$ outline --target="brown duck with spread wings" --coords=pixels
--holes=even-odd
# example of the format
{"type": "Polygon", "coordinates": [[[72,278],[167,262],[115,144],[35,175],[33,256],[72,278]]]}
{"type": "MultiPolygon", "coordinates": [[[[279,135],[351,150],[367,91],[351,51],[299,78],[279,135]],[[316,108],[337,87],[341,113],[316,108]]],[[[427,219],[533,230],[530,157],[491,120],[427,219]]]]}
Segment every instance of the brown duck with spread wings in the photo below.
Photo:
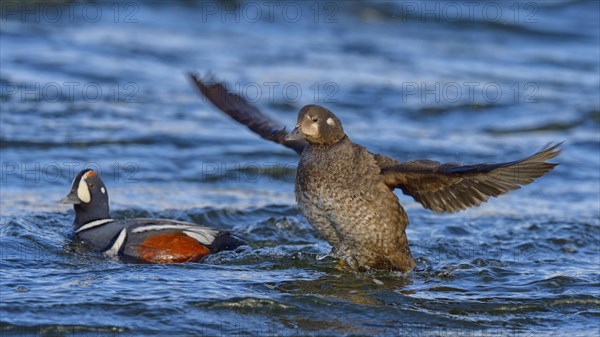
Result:
{"type": "Polygon", "coordinates": [[[559,144],[547,147],[527,158],[506,163],[466,165],[453,163],[445,164],[429,160],[421,160],[402,162],[382,155],[370,153],[363,146],[353,143],[345,133],[339,119],[328,109],[315,105],[304,106],[299,113],[296,127],[289,135],[283,127],[263,114],[238,95],[229,92],[222,83],[206,84],[193,75],[189,75],[194,84],[215,106],[265,139],[281,144],[294,150],[301,156],[297,169],[295,188],[296,200],[301,211],[315,229],[333,248],[332,253],[354,270],[380,269],[410,271],[415,265],[408,243],[405,230],[409,220],[392,189],[398,188],[424,206],[436,212],[456,212],[472,206],[477,206],[489,199],[519,188],[532,182],[554,168],[557,164],[547,162],[560,153],[559,144]]]}

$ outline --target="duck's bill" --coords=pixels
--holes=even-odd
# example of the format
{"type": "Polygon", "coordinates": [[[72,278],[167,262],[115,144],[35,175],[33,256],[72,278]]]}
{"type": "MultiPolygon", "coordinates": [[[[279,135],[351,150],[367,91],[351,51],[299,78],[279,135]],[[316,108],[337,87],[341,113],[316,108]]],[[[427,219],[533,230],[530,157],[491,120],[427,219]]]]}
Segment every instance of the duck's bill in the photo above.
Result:
{"type": "Polygon", "coordinates": [[[300,131],[299,126],[298,126],[292,130],[285,138],[286,141],[290,141],[295,140],[305,139],[305,134],[300,131]]]}
{"type": "Polygon", "coordinates": [[[60,200],[60,203],[65,204],[79,204],[82,202],[76,194],[76,193],[71,192],[73,193],[69,193],[67,196],[60,200]]]}

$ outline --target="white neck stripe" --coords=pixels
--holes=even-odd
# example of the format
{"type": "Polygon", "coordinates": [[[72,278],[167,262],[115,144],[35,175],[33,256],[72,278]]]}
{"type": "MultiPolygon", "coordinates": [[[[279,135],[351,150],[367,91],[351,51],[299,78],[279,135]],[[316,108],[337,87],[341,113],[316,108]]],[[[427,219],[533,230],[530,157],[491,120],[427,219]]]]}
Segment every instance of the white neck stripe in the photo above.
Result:
{"type": "Polygon", "coordinates": [[[75,231],[75,233],[78,233],[82,231],[87,230],[91,228],[103,225],[114,221],[114,219],[103,219],[99,220],[95,220],[85,224],[75,231]]]}

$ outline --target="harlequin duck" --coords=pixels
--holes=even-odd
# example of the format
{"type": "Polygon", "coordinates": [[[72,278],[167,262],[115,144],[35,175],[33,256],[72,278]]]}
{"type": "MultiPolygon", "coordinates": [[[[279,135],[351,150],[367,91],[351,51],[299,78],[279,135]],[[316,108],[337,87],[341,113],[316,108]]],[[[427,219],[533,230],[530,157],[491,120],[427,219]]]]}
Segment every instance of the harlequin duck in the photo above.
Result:
{"type": "Polygon", "coordinates": [[[554,168],[558,164],[546,162],[560,153],[559,144],[547,147],[527,158],[503,163],[466,165],[455,163],[444,164],[429,160],[418,160],[403,162],[382,155],[370,153],[363,146],[353,143],[345,133],[340,120],[329,110],[319,105],[308,105],[299,110],[296,128],[289,134],[277,123],[267,117],[241,97],[226,90],[225,86],[219,83],[207,85],[192,75],[192,79],[200,91],[220,109],[264,138],[291,148],[301,155],[295,178],[295,196],[300,210],[321,236],[331,244],[333,254],[353,270],[379,269],[409,271],[415,267],[405,231],[409,219],[392,190],[398,188],[433,212],[456,212],[481,203],[532,182],[554,168]]]}
{"type": "Polygon", "coordinates": [[[76,216],[74,223],[74,241],[84,243],[110,256],[117,256],[128,262],[149,263],[177,263],[195,261],[199,261],[208,255],[223,250],[232,250],[244,243],[227,232],[180,221],[142,218],[117,220],[110,218],[108,192],[103,182],[96,172],[88,168],[78,173],[73,182],[70,193],[60,203],[74,204],[76,216]]]}

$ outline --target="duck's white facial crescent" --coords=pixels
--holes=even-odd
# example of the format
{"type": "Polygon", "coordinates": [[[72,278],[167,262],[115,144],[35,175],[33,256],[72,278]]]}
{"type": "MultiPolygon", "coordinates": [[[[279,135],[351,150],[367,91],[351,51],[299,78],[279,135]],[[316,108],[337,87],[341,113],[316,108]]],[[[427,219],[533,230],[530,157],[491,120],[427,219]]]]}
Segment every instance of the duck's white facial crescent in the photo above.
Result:
{"type": "Polygon", "coordinates": [[[77,191],[77,195],[80,200],[85,203],[89,203],[91,200],[91,195],[87,184],[85,180],[92,171],[88,172],[86,172],[81,178],[78,185],[77,191]]]}

